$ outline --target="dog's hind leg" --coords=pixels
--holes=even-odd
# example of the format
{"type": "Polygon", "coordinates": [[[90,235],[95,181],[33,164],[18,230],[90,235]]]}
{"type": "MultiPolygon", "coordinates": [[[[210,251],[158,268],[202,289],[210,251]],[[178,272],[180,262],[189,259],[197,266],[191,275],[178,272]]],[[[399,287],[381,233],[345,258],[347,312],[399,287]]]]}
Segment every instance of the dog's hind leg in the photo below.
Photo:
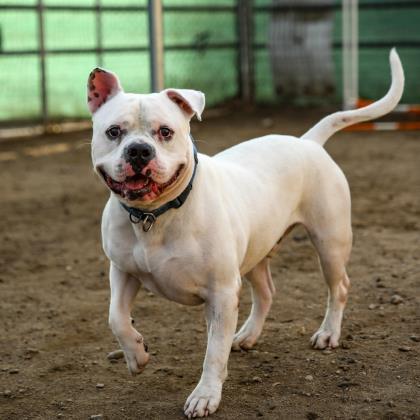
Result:
{"type": "Polygon", "coordinates": [[[350,219],[347,220],[343,219],[343,215],[339,216],[329,218],[329,226],[319,227],[315,230],[308,229],[312,241],[318,253],[321,267],[324,277],[328,286],[328,297],[326,313],[323,321],[317,332],[312,336],[311,341],[312,346],[317,349],[334,348],[338,346],[341,332],[341,326],[343,314],[346,303],[350,281],[347,275],[345,267],[350,255],[352,240],[352,236],[350,224],[350,219]],[[337,219],[341,219],[341,223],[337,223],[337,219]]]}
{"type": "Polygon", "coordinates": [[[246,277],[250,281],[252,289],[252,307],[250,315],[239,331],[235,334],[232,346],[233,350],[246,349],[250,349],[256,342],[261,333],[267,315],[270,309],[272,302],[272,298],[275,290],[271,275],[269,263],[270,258],[265,258],[249,272],[246,277]]]}

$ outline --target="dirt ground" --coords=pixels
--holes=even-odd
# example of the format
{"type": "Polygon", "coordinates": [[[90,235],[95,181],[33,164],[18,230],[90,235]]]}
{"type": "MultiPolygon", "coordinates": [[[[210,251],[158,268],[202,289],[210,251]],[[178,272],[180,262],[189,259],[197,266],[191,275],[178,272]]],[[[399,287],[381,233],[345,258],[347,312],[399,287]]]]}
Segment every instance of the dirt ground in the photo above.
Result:
{"type": "MultiPolygon", "coordinates": [[[[108,194],[93,173],[90,165],[89,132],[77,135],[5,142],[0,145],[1,207],[0,230],[0,419],[85,419],[101,413],[106,419],[183,419],[182,406],[199,378],[206,342],[202,307],[185,307],[141,291],[133,314],[137,327],[148,342],[153,357],[142,376],[130,377],[123,360],[110,364],[105,355],[118,346],[107,324],[107,310],[109,298],[107,274],[108,264],[102,253],[100,239],[100,215],[108,194]]],[[[420,133],[340,133],[326,147],[348,176],[353,198],[354,250],[348,267],[352,287],[342,330],[342,347],[332,351],[318,351],[310,349],[309,338],[321,322],[325,310],[326,288],[320,275],[315,254],[304,232],[297,229],[290,234],[272,267],[277,296],[260,341],[253,351],[232,353],[221,405],[214,419],[246,419],[259,417],[273,419],[420,419],[419,317],[420,247],[420,133]]],[[[322,113],[297,110],[258,110],[210,118],[192,128],[201,152],[212,154],[234,143],[270,132],[301,135],[322,113]]],[[[249,287],[244,284],[239,321],[244,320],[250,309],[249,287]]]]}

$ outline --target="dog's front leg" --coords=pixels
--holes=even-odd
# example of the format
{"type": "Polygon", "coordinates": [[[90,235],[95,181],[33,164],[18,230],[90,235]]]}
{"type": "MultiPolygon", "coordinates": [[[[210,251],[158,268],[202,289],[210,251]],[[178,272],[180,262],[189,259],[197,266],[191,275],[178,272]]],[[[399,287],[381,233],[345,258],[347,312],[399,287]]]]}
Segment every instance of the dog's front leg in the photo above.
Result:
{"type": "Polygon", "coordinates": [[[128,368],[131,374],[141,373],[149,360],[149,355],[142,336],[133,328],[130,315],[133,302],[140,286],[139,281],[128,274],[121,271],[111,262],[110,275],[110,284],[111,294],[109,314],[109,324],[121,347],[124,353],[128,368]]]}
{"type": "Polygon", "coordinates": [[[188,418],[206,416],[216,411],[220,402],[223,383],[227,375],[227,364],[234,335],[237,324],[238,310],[238,290],[233,290],[229,291],[223,290],[214,294],[206,302],[205,308],[208,336],[208,340],[202,375],[198,384],[187,400],[184,407],[184,413],[188,418]]]}

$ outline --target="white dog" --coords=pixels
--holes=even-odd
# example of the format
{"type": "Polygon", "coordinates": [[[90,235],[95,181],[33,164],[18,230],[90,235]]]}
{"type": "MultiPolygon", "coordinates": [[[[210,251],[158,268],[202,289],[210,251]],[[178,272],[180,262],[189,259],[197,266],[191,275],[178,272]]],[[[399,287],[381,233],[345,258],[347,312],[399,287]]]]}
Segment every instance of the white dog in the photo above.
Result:
{"type": "Polygon", "coordinates": [[[214,412],[219,405],[223,383],[227,375],[228,358],[232,347],[249,349],[256,343],[271,305],[274,288],[270,273],[268,256],[281,239],[294,225],[301,224],[305,227],[318,253],[323,273],[329,289],[328,305],[323,323],[310,340],[314,348],[338,347],[341,323],[349,286],[345,268],[352,246],[351,216],[349,188],[344,175],[322,146],[335,132],[354,123],[379,117],[392,110],[401,98],[404,82],[403,70],[397,53],[392,49],[390,56],[392,84],[386,96],[366,108],[335,113],[326,117],[299,139],[291,136],[270,135],[244,142],[212,157],[196,153],[190,134],[190,119],[195,115],[200,119],[206,101],[201,91],[169,89],[153,94],[125,94],[115,74],[99,69],[92,70],[88,83],[88,104],[93,117],[92,157],[94,168],[111,192],[103,213],[102,226],[103,248],[110,261],[110,281],[111,295],[109,323],[124,352],[129,371],[134,374],[142,371],[150,358],[142,336],[132,325],[130,315],[133,302],[141,284],[153,292],[176,302],[188,305],[204,304],[208,335],[208,342],[201,379],[185,403],[184,412],[187,417],[202,417],[214,412]],[[239,295],[243,276],[252,284],[253,305],[248,319],[236,334],[239,295]]]}

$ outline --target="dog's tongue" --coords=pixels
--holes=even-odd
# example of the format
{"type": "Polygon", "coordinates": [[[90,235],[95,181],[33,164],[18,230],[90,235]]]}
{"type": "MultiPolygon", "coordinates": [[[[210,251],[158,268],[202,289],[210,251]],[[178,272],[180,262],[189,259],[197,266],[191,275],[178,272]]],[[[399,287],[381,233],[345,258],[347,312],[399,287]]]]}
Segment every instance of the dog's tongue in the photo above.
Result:
{"type": "Polygon", "coordinates": [[[132,179],[125,182],[125,187],[131,190],[139,190],[143,188],[149,183],[150,179],[143,176],[142,176],[138,178],[140,179],[132,179]]]}

